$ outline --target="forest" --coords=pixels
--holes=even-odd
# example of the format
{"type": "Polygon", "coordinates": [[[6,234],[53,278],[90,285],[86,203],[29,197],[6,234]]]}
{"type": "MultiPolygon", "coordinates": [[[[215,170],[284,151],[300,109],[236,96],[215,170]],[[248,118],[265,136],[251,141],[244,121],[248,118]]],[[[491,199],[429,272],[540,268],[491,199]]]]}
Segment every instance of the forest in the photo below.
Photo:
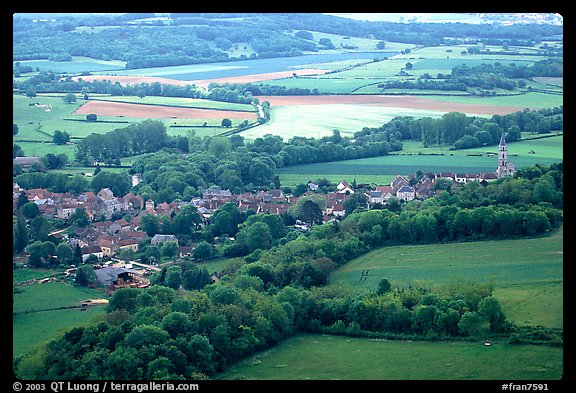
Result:
{"type": "Polygon", "coordinates": [[[435,46],[446,43],[465,42],[473,44],[479,39],[490,45],[510,44],[532,46],[549,37],[562,34],[562,26],[536,25],[486,26],[461,23],[429,23],[407,24],[402,23],[358,21],[327,15],[310,13],[302,14],[296,13],[278,14],[274,13],[254,14],[229,13],[217,14],[170,14],[171,22],[167,30],[162,21],[146,22],[152,15],[134,13],[121,15],[101,15],[89,14],[60,19],[57,23],[34,22],[22,14],[14,18],[13,29],[13,60],[49,59],[56,61],[70,60],[72,56],[83,56],[104,60],[120,60],[126,62],[126,68],[139,68],[180,65],[252,58],[263,58],[301,55],[305,52],[316,52],[326,47],[284,31],[306,31],[313,25],[315,31],[333,34],[347,35],[420,45],[435,46]],[[226,51],[235,46],[247,46],[251,48],[248,55],[230,56],[226,51]]]}

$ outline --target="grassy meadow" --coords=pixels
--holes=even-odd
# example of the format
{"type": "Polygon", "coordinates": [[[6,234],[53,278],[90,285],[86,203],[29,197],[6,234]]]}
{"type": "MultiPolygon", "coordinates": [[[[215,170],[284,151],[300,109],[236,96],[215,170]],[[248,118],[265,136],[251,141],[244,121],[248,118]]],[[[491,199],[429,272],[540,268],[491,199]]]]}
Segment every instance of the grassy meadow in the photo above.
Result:
{"type": "Polygon", "coordinates": [[[395,286],[421,285],[419,286],[449,285],[470,282],[490,283],[494,285],[494,294],[499,300],[508,319],[520,325],[540,325],[550,327],[563,327],[563,230],[561,229],[549,235],[536,238],[459,242],[440,244],[414,245],[383,247],[372,251],[347,263],[332,273],[330,279],[331,285],[349,285],[361,291],[375,291],[381,279],[386,278],[395,286]],[[356,285],[364,270],[369,270],[367,279],[356,285]]]}
{"type": "Polygon", "coordinates": [[[288,339],[271,349],[259,353],[233,365],[226,371],[218,375],[213,379],[236,380],[532,380],[536,381],[561,379],[563,372],[563,348],[528,345],[511,345],[504,343],[494,343],[488,347],[478,342],[444,342],[390,341],[340,336],[305,334],[288,339]]]}
{"type": "MultiPolygon", "coordinates": [[[[43,284],[34,284],[19,286],[20,292],[13,294],[13,356],[21,355],[26,353],[47,340],[58,336],[75,326],[88,324],[96,317],[103,314],[105,309],[101,306],[90,307],[83,312],[76,308],[35,312],[32,311],[60,307],[77,305],[84,300],[104,297],[103,292],[86,288],[77,287],[65,282],[48,282],[43,284]]],[[[14,281],[23,281],[15,276],[14,281]]],[[[25,273],[19,271],[20,275],[25,273]]]]}

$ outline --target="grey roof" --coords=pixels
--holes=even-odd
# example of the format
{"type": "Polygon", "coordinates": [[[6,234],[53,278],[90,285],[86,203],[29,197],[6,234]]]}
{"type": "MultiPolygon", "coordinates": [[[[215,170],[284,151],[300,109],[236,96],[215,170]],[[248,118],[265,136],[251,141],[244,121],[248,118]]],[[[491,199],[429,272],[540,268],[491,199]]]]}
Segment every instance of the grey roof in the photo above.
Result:
{"type": "Polygon", "coordinates": [[[100,269],[96,269],[95,271],[98,281],[104,285],[111,285],[113,281],[117,279],[120,274],[125,273],[130,273],[137,274],[138,272],[134,270],[110,266],[111,267],[105,267],[100,269]]]}

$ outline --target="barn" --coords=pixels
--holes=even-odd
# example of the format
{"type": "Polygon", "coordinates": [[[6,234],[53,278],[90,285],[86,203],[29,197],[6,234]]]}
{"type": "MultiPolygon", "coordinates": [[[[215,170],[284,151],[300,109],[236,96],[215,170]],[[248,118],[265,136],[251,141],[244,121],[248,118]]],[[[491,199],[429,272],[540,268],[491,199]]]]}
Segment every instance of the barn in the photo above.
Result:
{"type": "Polygon", "coordinates": [[[135,270],[117,267],[110,266],[95,270],[96,276],[98,281],[101,285],[108,286],[114,285],[115,286],[121,286],[130,283],[134,280],[134,275],[139,274],[135,270]]]}

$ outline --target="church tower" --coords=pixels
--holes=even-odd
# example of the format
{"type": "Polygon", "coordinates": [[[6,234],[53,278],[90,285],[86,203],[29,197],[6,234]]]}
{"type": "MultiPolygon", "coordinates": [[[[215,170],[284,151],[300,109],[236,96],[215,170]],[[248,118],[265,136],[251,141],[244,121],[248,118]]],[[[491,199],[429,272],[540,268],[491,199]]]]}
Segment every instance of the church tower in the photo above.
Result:
{"type": "Polygon", "coordinates": [[[515,171],[514,164],[508,161],[507,156],[508,152],[507,151],[507,146],[504,133],[502,133],[499,145],[498,154],[498,163],[497,174],[498,178],[505,176],[513,176],[515,171]]]}

